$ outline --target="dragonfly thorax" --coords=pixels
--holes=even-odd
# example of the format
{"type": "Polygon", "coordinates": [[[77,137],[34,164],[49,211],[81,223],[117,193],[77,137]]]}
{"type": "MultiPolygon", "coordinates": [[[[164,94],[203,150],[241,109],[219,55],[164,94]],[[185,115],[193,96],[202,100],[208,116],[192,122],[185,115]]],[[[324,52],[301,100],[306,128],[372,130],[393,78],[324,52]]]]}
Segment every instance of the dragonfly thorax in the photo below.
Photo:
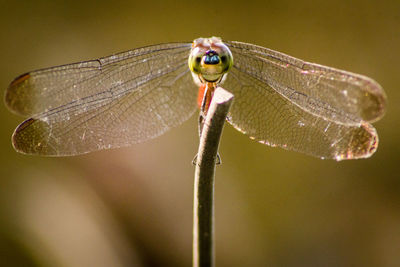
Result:
{"type": "Polygon", "coordinates": [[[212,37],[210,38],[199,38],[194,40],[190,54],[188,60],[188,64],[191,71],[199,78],[201,83],[212,82],[219,82],[223,77],[223,75],[227,73],[233,64],[233,58],[231,52],[228,47],[224,44],[220,38],[216,37],[212,37]]]}

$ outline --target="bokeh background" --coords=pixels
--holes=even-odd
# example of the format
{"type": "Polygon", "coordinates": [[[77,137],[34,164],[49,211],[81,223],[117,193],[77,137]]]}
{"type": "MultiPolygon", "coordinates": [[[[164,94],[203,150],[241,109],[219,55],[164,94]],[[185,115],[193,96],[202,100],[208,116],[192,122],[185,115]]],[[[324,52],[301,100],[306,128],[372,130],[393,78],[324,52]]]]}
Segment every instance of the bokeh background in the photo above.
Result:
{"type": "MultiPolygon", "coordinates": [[[[351,71],[372,77],[382,85],[388,96],[387,115],[376,126],[380,138],[379,151],[370,159],[339,162],[320,159],[258,144],[227,125],[224,131],[220,152],[224,164],[217,167],[216,188],[216,266],[400,266],[400,1],[290,1],[286,0],[266,1],[115,1],[1,0],[0,5],[0,86],[4,91],[15,76],[30,70],[105,56],[117,52],[151,44],[176,41],[190,41],[198,37],[220,36],[225,39],[249,42],[284,52],[302,59],[351,71]]],[[[0,112],[0,266],[191,266],[193,167],[191,163],[198,144],[196,115],[181,126],[154,140],[127,148],[67,158],[45,158],[20,155],[13,150],[10,140],[14,128],[24,119],[8,112],[2,103],[0,112]]]]}

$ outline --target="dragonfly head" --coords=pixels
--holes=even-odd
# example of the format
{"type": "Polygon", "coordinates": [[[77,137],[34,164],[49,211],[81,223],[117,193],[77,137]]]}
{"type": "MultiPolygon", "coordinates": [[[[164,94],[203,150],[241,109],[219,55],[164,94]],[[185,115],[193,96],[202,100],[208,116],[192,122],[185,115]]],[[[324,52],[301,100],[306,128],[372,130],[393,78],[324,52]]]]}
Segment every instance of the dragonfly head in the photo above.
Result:
{"type": "Polygon", "coordinates": [[[223,75],[229,71],[233,64],[233,58],[231,52],[228,47],[224,44],[220,38],[216,37],[212,37],[210,38],[199,38],[194,40],[190,54],[188,60],[188,64],[191,71],[199,77],[202,83],[209,82],[218,82],[222,79],[223,75]]]}

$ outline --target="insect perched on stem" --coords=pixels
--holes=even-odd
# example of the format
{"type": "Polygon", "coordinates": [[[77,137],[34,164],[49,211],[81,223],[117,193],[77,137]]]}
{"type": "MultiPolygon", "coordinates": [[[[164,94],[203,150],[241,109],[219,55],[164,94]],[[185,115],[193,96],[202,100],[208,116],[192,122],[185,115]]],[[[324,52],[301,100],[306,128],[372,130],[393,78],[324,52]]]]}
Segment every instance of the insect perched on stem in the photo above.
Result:
{"type": "Polygon", "coordinates": [[[376,131],[370,123],[379,120],[385,113],[386,96],[380,85],[368,77],[308,62],[259,46],[212,37],[195,39],[193,43],[172,43],[148,46],[98,59],[39,70],[24,74],[15,79],[7,89],[6,104],[13,112],[30,118],[17,127],[13,136],[13,144],[16,150],[23,153],[51,156],[75,155],[103,149],[120,147],[152,139],[187,120],[200,105],[200,125],[202,124],[215,88],[220,85],[234,94],[235,100],[228,116],[228,123],[258,142],[304,153],[318,157],[340,160],[369,157],[377,150],[378,138],[376,131]],[[199,87],[201,101],[196,99],[199,87]]]}

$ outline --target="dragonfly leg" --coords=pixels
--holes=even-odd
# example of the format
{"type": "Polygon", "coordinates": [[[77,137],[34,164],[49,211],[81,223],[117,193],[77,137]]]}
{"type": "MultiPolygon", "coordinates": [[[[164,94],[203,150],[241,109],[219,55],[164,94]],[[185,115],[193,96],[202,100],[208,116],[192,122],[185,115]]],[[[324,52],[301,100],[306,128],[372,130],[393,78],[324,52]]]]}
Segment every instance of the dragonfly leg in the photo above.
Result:
{"type": "Polygon", "coordinates": [[[217,154],[216,165],[218,165],[222,164],[222,162],[221,158],[219,154],[219,151],[217,154]]]}
{"type": "MultiPolygon", "coordinates": [[[[222,161],[220,156],[218,152],[217,155],[216,163],[214,164],[218,165],[222,164],[222,161]]],[[[197,164],[198,154],[196,154],[193,159],[192,161],[192,165],[196,165],[197,164]]]]}

